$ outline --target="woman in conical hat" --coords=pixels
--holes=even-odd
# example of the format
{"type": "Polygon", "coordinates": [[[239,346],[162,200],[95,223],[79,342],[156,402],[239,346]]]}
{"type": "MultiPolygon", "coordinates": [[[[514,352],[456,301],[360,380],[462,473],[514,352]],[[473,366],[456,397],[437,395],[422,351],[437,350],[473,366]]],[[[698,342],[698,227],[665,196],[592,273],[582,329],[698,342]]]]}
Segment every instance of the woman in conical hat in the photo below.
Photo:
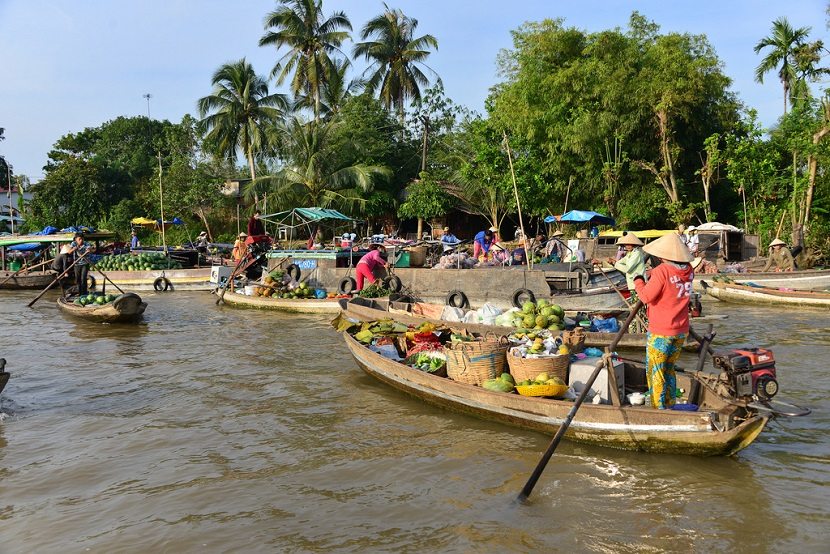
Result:
{"type": "Polygon", "coordinates": [[[612,262],[615,268],[625,274],[627,283],[629,290],[633,292],[635,290],[634,277],[641,275],[645,276],[645,256],[642,249],[643,242],[631,232],[617,239],[616,244],[623,247],[626,253],[620,260],[612,262]]]}
{"type": "Polygon", "coordinates": [[[636,291],[640,299],[647,305],[648,325],[646,359],[650,402],[652,407],[660,409],[670,409],[675,403],[676,378],[675,373],[675,363],[679,357],[689,329],[689,300],[691,295],[694,272],[690,263],[694,258],[678,234],[669,233],[643,247],[644,252],[660,259],[662,263],[652,270],[647,284],[643,275],[634,278],[636,291]]]}
{"type": "Polygon", "coordinates": [[[774,267],[774,271],[780,272],[785,271],[793,271],[795,268],[795,263],[792,255],[785,242],[776,237],[769,245],[771,252],[767,262],[762,271],[768,271],[774,267]]]}

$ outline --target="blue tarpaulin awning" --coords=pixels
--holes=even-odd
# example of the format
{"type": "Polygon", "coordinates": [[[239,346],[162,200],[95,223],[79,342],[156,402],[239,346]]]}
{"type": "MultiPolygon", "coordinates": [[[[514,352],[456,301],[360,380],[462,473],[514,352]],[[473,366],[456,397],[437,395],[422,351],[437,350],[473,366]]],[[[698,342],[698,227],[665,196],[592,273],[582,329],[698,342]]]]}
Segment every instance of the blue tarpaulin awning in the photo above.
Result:
{"type": "Polygon", "coordinates": [[[547,223],[561,222],[562,223],[588,223],[606,225],[615,225],[616,223],[613,218],[591,211],[573,210],[559,216],[548,216],[543,220],[547,223]]]}

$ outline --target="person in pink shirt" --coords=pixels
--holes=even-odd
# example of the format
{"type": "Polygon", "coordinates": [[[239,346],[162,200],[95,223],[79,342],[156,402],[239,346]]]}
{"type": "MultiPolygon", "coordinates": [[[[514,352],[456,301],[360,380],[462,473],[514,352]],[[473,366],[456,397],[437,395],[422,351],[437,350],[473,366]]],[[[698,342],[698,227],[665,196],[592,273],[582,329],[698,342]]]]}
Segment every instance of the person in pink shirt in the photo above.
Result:
{"type": "Polygon", "coordinates": [[[383,245],[377,244],[371,244],[369,252],[360,259],[356,267],[356,291],[363,290],[365,279],[371,284],[375,282],[374,270],[379,266],[385,268],[389,265],[383,258],[386,253],[386,249],[383,245]]]}
{"type": "Polygon", "coordinates": [[[647,283],[642,275],[634,277],[635,288],[638,296],[647,306],[648,325],[646,357],[646,374],[652,408],[669,409],[675,404],[676,381],[675,366],[689,330],[689,304],[695,272],[690,263],[694,258],[678,234],[670,233],[642,247],[645,252],[660,259],[662,263],[652,270],[647,283]]]}

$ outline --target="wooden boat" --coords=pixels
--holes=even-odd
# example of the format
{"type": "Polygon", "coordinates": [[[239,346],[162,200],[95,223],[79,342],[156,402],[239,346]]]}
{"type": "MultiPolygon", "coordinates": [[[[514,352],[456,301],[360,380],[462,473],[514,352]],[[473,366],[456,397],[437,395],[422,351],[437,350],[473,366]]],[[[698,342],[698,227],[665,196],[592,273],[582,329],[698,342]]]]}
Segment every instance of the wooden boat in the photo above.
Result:
{"type": "Polygon", "coordinates": [[[10,377],[9,373],[5,371],[6,362],[5,358],[0,358],[0,392],[1,394],[7,384],[10,377]]]}
{"type": "MultiPolygon", "coordinates": [[[[706,456],[733,454],[751,444],[764,428],[768,419],[742,402],[721,396],[707,379],[696,402],[701,408],[696,412],[662,410],[626,405],[621,406],[582,404],[564,438],[577,442],[638,451],[706,456]]],[[[344,332],[346,344],[360,368],[368,374],[391,386],[437,406],[526,429],[553,434],[564,421],[573,404],[569,401],[536,398],[485,390],[481,387],[460,383],[411,368],[374,352],[344,332]]],[[[690,391],[692,379],[702,380],[698,377],[680,373],[676,385],[690,391]]],[[[630,364],[626,364],[626,383],[629,373],[639,371],[630,364]]]]}
{"type": "Polygon", "coordinates": [[[26,274],[22,272],[16,275],[7,281],[5,280],[16,272],[8,271],[0,271],[0,289],[10,290],[33,289],[42,289],[49,285],[54,280],[57,275],[53,272],[46,272],[38,271],[26,274]]]}
{"type": "Polygon", "coordinates": [[[783,290],[769,287],[753,286],[732,283],[716,282],[709,282],[704,280],[701,283],[706,293],[715,298],[729,302],[776,305],[791,305],[805,307],[830,309],[830,293],[802,290],[783,290]]]}
{"type": "MultiPolygon", "coordinates": [[[[508,335],[516,330],[512,327],[444,321],[437,317],[426,316],[423,312],[428,312],[440,314],[440,310],[433,308],[444,308],[437,305],[417,303],[413,304],[391,303],[384,300],[372,299],[353,298],[340,300],[340,307],[344,315],[353,319],[367,321],[391,318],[402,323],[418,325],[424,322],[429,322],[444,326],[466,330],[475,333],[495,333],[499,335],[508,335]]],[[[644,349],[646,345],[646,335],[642,333],[626,333],[618,343],[618,348],[631,348],[644,349]]],[[[585,346],[603,348],[610,345],[613,338],[612,333],[587,332],[585,346]]],[[[685,349],[697,350],[697,342],[690,338],[687,342],[685,349]]]]}
{"type": "Polygon", "coordinates": [[[136,293],[126,293],[118,296],[111,302],[103,305],[93,305],[81,306],[74,304],[72,300],[62,297],[57,300],[57,305],[60,310],[67,314],[94,322],[107,323],[114,323],[137,322],[146,310],[147,305],[136,293]]]}
{"type": "MultiPolygon", "coordinates": [[[[784,287],[807,290],[823,290],[830,289],[830,269],[809,269],[807,270],[798,270],[791,272],[757,272],[733,274],[718,274],[722,276],[729,277],[739,284],[744,284],[752,282],[771,287],[784,287]]],[[[702,277],[707,278],[708,275],[702,277]]]]}
{"type": "Polygon", "coordinates": [[[230,306],[303,313],[322,313],[333,314],[340,312],[340,305],[336,299],[294,299],[268,298],[238,294],[228,289],[223,296],[223,301],[230,306]]]}

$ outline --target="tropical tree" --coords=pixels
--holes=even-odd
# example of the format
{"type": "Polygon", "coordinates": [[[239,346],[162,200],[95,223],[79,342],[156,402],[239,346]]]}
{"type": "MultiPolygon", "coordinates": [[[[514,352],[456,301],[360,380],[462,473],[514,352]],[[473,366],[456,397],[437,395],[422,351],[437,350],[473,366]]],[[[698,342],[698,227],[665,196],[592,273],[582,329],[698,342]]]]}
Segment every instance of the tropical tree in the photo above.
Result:
{"type": "Polygon", "coordinates": [[[295,101],[295,108],[307,108],[313,110],[317,109],[320,115],[324,117],[330,117],[338,114],[347,99],[357,93],[366,85],[362,79],[355,79],[349,80],[347,76],[351,63],[346,59],[334,59],[328,68],[326,77],[318,99],[306,94],[300,94],[295,101]]]}
{"type": "Polygon", "coordinates": [[[364,195],[372,190],[376,181],[388,176],[390,172],[386,167],[359,163],[348,165],[336,164],[329,146],[330,134],[336,123],[328,122],[304,122],[298,118],[292,118],[282,131],[285,137],[285,147],[288,161],[284,167],[273,176],[261,180],[259,190],[270,192],[277,204],[285,207],[296,206],[332,207],[352,212],[366,202],[364,195]]]}
{"type": "Polygon", "coordinates": [[[198,109],[202,119],[200,123],[206,135],[205,140],[209,143],[217,156],[223,157],[232,162],[236,160],[237,150],[241,150],[247,160],[252,181],[256,181],[255,157],[264,147],[267,140],[266,127],[282,118],[287,105],[285,96],[277,93],[269,94],[267,81],[255,73],[254,68],[244,58],[236,62],[223,65],[215,72],[212,78],[214,90],[211,95],[201,98],[198,102],[198,109]]]}
{"type": "Polygon", "coordinates": [[[394,107],[403,126],[405,115],[405,105],[407,100],[418,100],[421,96],[421,87],[427,86],[430,80],[421,68],[427,69],[440,83],[440,77],[424,63],[430,54],[430,48],[438,50],[438,43],[435,37],[429,34],[415,37],[418,21],[405,15],[398,9],[391,9],[384,3],[384,12],[366,23],[359,35],[363,41],[354,45],[354,55],[363,57],[371,63],[364,73],[367,77],[366,90],[371,94],[377,93],[388,110],[394,107]]]}
{"type": "Polygon", "coordinates": [[[350,21],[343,11],[334,12],[329,18],[325,18],[322,9],[322,0],[280,0],[280,6],[265,17],[265,33],[259,42],[260,46],[275,46],[278,50],[286,46],[289,51],[282,56],[272,70],[272,76],[276,76],[278,84],[282,84],[292,72],[291,89],[295,97],[306,96],[310,98],[315,119],[319,119],[322,106],[321,96],[327,80],[333,71],[331,55],[339,53],[345,56],[340,49],[341,44],[347,39],[352,28],[350,21]]]}
{"type": "Polygon", "coordinates": [[[758,42],[754,49],[755,53],[759,54],[766,49],[767,53],[755,70],[755,81],[762,83],[765,74],[776,69],[784,91],[784,113],[787,114],[787,102],[790,91],[797,78],[797,65],[795,57],[797,51],[807,37],[810,30],[809,26],[794,29],[784,16],[774,21],[771,34],[758,42]]]}

